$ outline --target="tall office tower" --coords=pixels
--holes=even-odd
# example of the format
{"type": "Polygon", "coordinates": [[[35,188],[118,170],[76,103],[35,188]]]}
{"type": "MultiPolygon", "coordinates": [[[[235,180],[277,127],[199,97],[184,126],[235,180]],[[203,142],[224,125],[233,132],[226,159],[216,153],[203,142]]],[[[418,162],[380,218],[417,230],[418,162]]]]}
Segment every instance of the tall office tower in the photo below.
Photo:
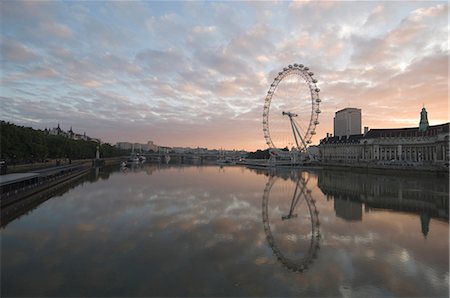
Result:
{"type": "Polygon", "coordinates": [[[361,134],[361,109],[355,108],[347,108],[340,110],[335,113],[334,122],[334,136],[345,136],[352,135],[361,134]]]}

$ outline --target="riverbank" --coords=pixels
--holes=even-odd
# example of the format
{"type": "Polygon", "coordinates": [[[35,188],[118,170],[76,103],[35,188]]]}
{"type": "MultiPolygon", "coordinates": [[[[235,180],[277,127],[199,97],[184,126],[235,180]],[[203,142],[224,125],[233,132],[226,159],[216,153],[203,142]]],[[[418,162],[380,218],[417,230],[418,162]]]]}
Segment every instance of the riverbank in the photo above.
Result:
{"type": "Polygon", "coordinates": [[[313,164],[329,168],[355,170],[357,169],[382,173],[390,172],[415,173],[434,173],[449,174],[449,169],[447,166],[441,165],[421,163],[403,163],[399,162],[371,163],[343,163],[321,162],[315,162],[313,164]]]}
{"type": "MultiPolygon", "coordinates": [[[[52,159],[45,161],[47,162],[20,164],[9,164],[6,170],[6,174],[17,173],[31,172],[36,170],[40,170],[52,167],[73,164],[84,165],[88,166],[92,165],[95,159],[81,159],[73,160],[66,158],[60,159],[52,159]]],[[[119,157],[102,158],[101,160],[104,165],[109,165],[117,163],[120,163],[120,161],[126,159],[126,157],[121,156],[119,157]]]]}
{"type": "Polygon", "coordinates": [[[16,199],[13,203],[2,205],[1,211],[0,226],[5,227],[8,223],[29,212],[50,198],[58,194],[58,193],[63,194],[66,190],[71,185],[82,179],[89,173],[90,168],[88,167],[83,170],[68,176],[63,179],[60,179],[46,185],[39,189],[36,189],[26,195],[16,199]]]}
{"type": "Polygon", "coordinates": [[[20,173],[14,173],[0,176],[0,195],[1,193],[0,202],[2,208],[9,205],[17,203],[25,198],[42,191],[50,187],[55,186],[61,183],[86,173],[90,170],[90,166],[78,164],[72,164],[70,165],[66,165],[39,170],[35,170],[34,172],[20,173]]]}
{"type": "Polygon", "coordinates": [[[346,170],[350,171],[355,170],[369,171],[383,173],[389,172],[394,173],[398,172],[405,173],[430,173],[449,174],[449,169],[446,165],[441,165],[421,163],[403,163],[399,162],[395,163],[391,162],[379,163],[338,163],[314,161],[309,163],[292,163],[288,162],[272,164],[266,159],[245,159],[247,160],[240,161],[235,164],[249,167],[260,168],[326,168],[346,170]]]}

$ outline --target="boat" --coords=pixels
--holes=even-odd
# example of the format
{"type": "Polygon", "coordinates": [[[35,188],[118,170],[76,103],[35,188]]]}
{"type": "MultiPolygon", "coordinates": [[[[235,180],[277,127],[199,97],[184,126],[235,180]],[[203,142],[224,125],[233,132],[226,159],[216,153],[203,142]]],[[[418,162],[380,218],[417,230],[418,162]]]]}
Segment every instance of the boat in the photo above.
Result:
{"type": "Polygon", "coordinates": [[[137,154],[133,153],[130,153],[132,154],[128,157],[127,162],[127,164],[139,164],[140,162],[140,160],[137,154]]]}
{"type": "Polygon", "coordinates": [[[140,163],[144,163],[146,161],[146,157],[142,155],[138,155],[138,158],[140,163]]]}
{"type": "Polygon", "coordinates": [[[236,164],[236,161],[233,160],[229,158],[220,158],[218,159],[217,159],[216,163],[220,165],[232,165],[236,164]]]}
{"type": "Polygon", "coordinates": [[[168,155],[165,155],[164,159],[167,165],[169,163],[171,158],[170,155],[166,154],[168,155]]]}
{"type": "Polygon", "coordinates": [[[221,149],[219,155],[218,159],[216,161],[217,164],[222,165],[232,165],[236,164],[236,160],[228,156],[225,156],[225,151],[221,149]]]}

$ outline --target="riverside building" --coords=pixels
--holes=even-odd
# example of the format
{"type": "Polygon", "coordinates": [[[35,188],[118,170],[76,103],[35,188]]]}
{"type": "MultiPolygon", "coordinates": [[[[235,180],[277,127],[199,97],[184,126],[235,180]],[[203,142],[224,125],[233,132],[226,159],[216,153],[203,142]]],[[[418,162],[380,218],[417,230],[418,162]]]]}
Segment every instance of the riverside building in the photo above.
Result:
{"type": "Polygon", "coordinates": [[[431,126],[428,125],[427,111],[424,106],[420,114],[421,116],[419,127],[387,129],[365,129],[364,134],[359,134],[336,136],[332,137],[328,136],[320,141],[319,150],[319,156],[321,161],[325,163],[338,164],[346,164],[389,165],[404,167],[421,165],[428,166],[448,166],[449,160],[449,123],[431,126]]]}
{"type": "Polygon", "coordinates": [[[340,110],[335,113],[334,122],[334,136],[345,136],[361,134],[361,109],[355,108],[347,108],[340,110]]]}

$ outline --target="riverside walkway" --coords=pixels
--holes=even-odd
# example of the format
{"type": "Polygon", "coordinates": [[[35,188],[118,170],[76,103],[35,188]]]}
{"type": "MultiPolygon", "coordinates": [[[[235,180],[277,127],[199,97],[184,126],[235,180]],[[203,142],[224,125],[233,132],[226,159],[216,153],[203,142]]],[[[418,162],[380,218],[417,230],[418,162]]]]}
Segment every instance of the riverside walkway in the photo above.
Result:
{"type": "Polygon", "coordinates": [[[0,200],[2,208],[8,205],[16,203],[26,197],[62,182],[73,178],[85,173],[89,170],[88,166],[76,164],[72,164],[68,165],[60,166],[37,170],[25,173],[15,173],[3,175],[0,176],[0,200]]]}

